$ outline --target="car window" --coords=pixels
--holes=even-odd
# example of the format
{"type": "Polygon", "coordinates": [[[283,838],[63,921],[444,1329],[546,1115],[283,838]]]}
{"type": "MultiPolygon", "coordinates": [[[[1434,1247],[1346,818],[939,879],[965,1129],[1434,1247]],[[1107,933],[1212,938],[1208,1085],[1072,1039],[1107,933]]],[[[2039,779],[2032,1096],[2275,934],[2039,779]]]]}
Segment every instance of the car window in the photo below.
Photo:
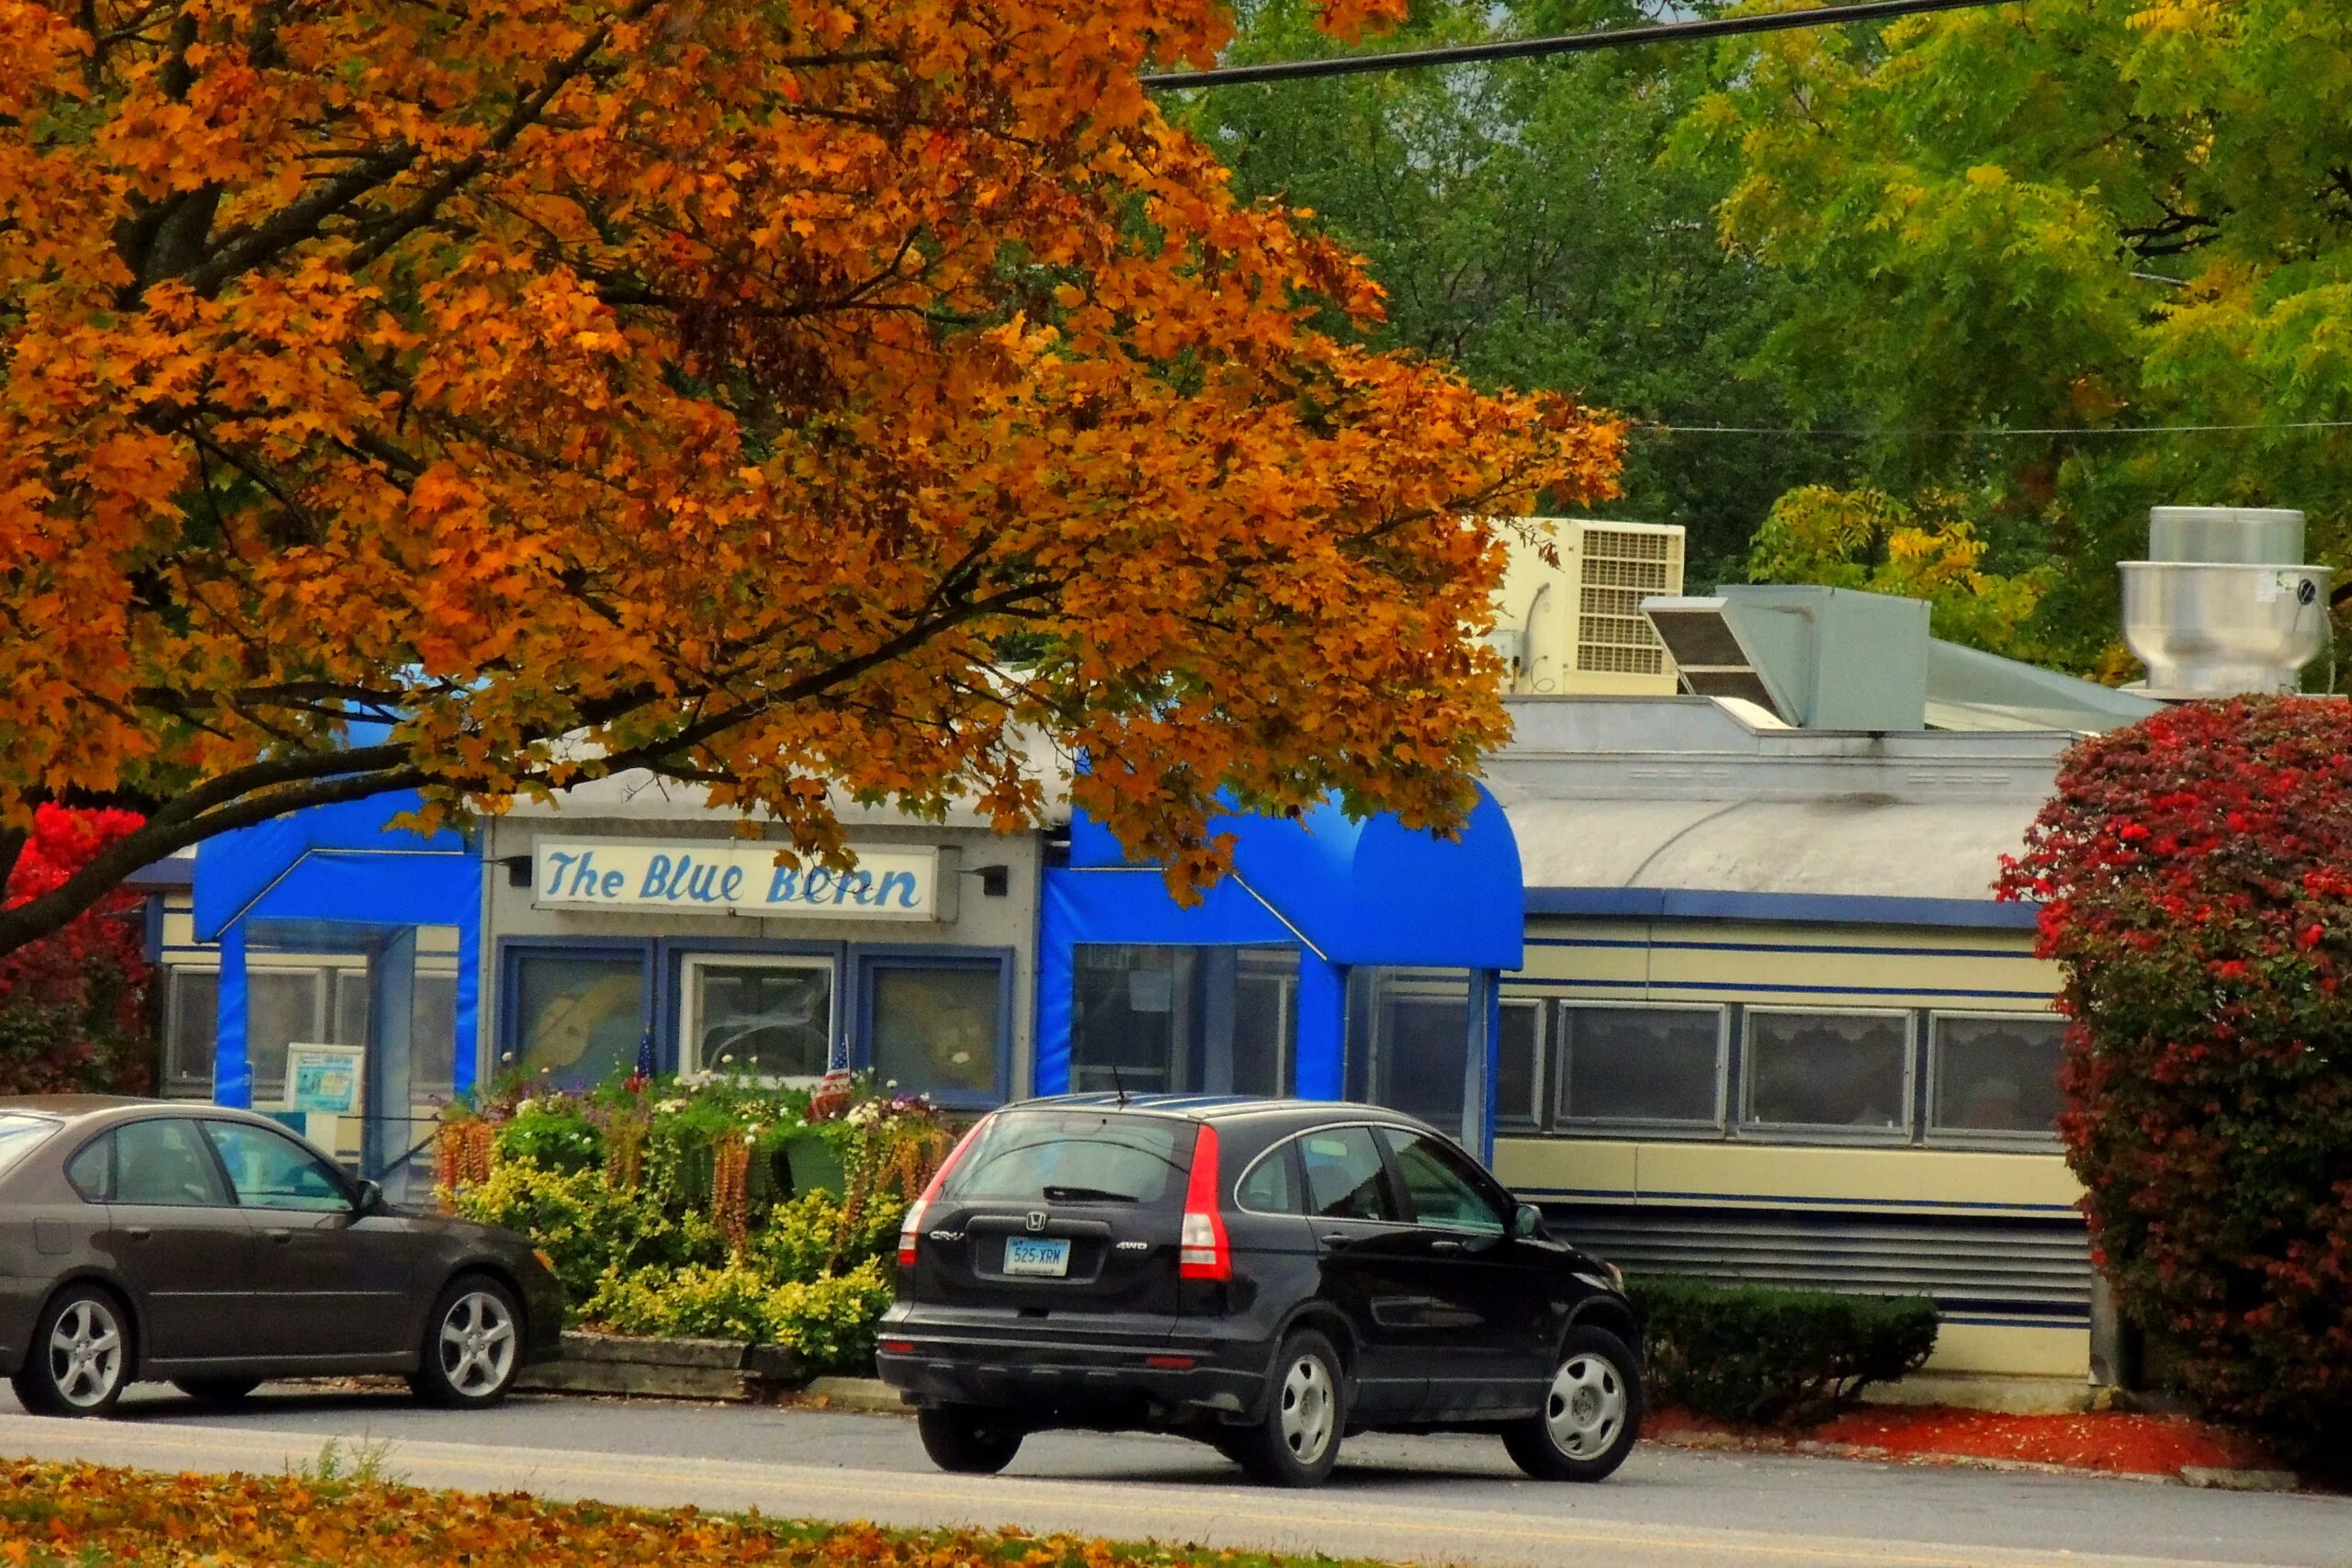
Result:
{"type": "Polygon", "coordinates": [[[1198,1130],[1194,1123],[1123,1111],[1007,1111],[992,1117],[950,1173],[941,1193],[942,1201],[1093,1202],[1131,1203],[1148,1207],[1180,1202],[1198,1130]]]}
{"type": "Polygon", "coordinates": [[[113,1199],[113,1134],[109,1132],[89,1141],[71,1157],[66,1166],[67,1180],[82,1198],[90,1202],[108,1202],[113,1199]]]}
{"type": "Polygon", "coordinates": [[[192,1120],[159,1118],[129,1122],[116,1129],[115,1201],[127,1204],[229,1206],[231,1202],[216,1164],[192,1120]]]}
{"type": "Polygon", "coordinates": [[[1268,1152],[1250,1168],[1237,1189],[1237,1201],[1242,1209],[1267,1214],[1298,1214],[1304,1212],[1294,1155],[1295,1142],[1284,1142],[1268,1152]]]}
{"type": "Polygon", "coordinates": [[[1332,1128],[1308,1134],[1299,1139],[1312,1213],[1320,1217],[1391,1221],[1398,1216],[1383,1162],[1367,1127],[1332,1128]]]}
{"type": "Polygon", "coordinates": [[[234,1122],[207,1122],[204,1125],[229,1172],[238,1201],[246,1206],[267,1209],[319,1211],[343,1210],[350,1207],[350,1195],[336,1170],[289,1138],[265,1128],[234,1122]]]}
{"type": "Polygon", "coordinates": [[[1418,1224],[1499,1236],[1508,1226],[1487,1196],[1469,1161],[1451,1145],[1428,1134],[1385,1127],[1381,1133],[1396,1163],[1418,1224]]]}

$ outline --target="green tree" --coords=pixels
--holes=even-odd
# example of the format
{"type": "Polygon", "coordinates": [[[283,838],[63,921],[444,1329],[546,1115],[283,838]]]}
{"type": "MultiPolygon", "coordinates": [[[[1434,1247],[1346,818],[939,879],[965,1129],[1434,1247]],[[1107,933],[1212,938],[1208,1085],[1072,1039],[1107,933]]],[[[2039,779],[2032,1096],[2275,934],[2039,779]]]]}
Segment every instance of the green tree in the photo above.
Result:
{"type": "MultiPolygon", "coordinates": [[[[1478,385],[1562,389],[1655,424],[1781,426],[1792,410],[1777,385],[1739,373],[1793,308],[1794,283],[1783,273],[1716,243],[1713,212],[1729,189],[1729,171],[1713,164],[1661,165],[1668,137],[1708,91],[1712,52],[1686,44],[1579,57],[1305,81],[1202,92],[1176,109],[1231,166],[1238,193],[1311,209],[1316,222],[1364,256],[1386,294],[1386,321],[1368,334],[1374,343],[1449,358],[1478,385]]],[[[1693,580],[1740,576],[1749,537],[1776,496],[1794,485],[1844,475],[1844,455],[1834,443],[1792,443],[1735,435],[1670,436],[1636,426],[1612,514],[1682,524],[1690,530],[1693,580]]],[[[1380,48],[1424,47],[1496,36],[1531,36],[1657,20],[1664,9],[1634,0],[1510,0],[1492,7],[1421,3],[1380,48]]],[[[1307,0],[1243,0],[1230,62],[1335,52],[1307,0]]]]}
{"type": "Polygon", "coordinates": [[[1677,168],[1724,181],[1720,229],[1729,254],[1773,271],[1790,285],[1753,367],[1808,421],[1848,420],[1901,434],[1860,447],[1861,470],[1898,495],[1942,485],[1974,491],[2004,558],[2046,556],[2060,568],[2035,629],[2062,660],[2088,665],[2114,636],[2117,560],[2142,553],[2146,505],[2162,502],[2293,505],[2312,513],[2316,560],[2344,559],[2352,514],[2352,431],[2290,427],[2352,418],[2352,161],[2341,131],[2352,116],[2352,9],[2281,0],[2041,0],[2035,5],[1858,28],[1790,31],[1724,45],[1715,62],[1723,85],[1697,103],[1679,133],[1677,168]],[[2261,429],[2130,434],[2136,426],[2245,424],[2261,429]],[[1991,438],[1960,433],[1984,428],[2061,433],[1991,438]]]}

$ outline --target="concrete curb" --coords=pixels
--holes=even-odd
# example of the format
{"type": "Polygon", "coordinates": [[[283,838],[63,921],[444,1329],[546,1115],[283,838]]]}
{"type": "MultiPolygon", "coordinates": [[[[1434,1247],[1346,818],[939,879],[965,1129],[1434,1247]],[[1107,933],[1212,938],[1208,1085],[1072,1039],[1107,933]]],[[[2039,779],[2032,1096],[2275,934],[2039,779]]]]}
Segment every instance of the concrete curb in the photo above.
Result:
{"type": "Polygon", "coordinates": [[[516,1388],[535,1392],[613,1394],[743,1403],[800,1383],[806,1378],[791,1350],[783,1347],[722,1339],[654,1338],[567,1331],[561,1359],[527,1368],[517,1377],[516,1388]]]}

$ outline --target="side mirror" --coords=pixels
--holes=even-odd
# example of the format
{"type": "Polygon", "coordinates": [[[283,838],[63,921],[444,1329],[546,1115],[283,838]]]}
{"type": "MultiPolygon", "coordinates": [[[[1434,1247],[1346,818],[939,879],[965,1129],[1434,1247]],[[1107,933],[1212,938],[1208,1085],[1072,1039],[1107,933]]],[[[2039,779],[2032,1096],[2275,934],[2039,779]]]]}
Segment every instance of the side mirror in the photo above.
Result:
{"type": "Polygon", "coordinates": [[[1513,1224],[1513,1234],[1516,1238],[1533,1240],[1549,1240],[1549,1235],[1542,1211],[1534,1204],[1522,1202],[1516,1207],[1513,1224]]]}
{"type": "Polygon", "coordinates": [[[380,1212],[384,1205],[383,1190],[378,1181],[364,1179],[359,1181],[355,1211],[356,1216],[363,1217],[380,1212]]]}

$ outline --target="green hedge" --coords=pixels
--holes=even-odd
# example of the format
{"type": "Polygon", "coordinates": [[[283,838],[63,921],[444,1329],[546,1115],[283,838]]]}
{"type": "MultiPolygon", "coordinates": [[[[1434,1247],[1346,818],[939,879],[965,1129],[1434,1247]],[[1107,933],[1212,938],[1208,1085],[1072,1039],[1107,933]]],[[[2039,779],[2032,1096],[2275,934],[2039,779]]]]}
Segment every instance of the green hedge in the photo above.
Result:
{"type": "Polygon", "coordinates": [[[1686,1279],[1653,1277],[1629,1280],[1627,1289],[1644,1323],[1650,1399],[1718,1419],[1745,1424],[1813,1422],[1852,1404],[1867,1383],[1897,1380],[1920,1366],[1934,1348],[1939,1323],[1935,1304],[1926,1298],[1879,1297],[1760,1286],[1717,1286],[1686,1279]]]}

